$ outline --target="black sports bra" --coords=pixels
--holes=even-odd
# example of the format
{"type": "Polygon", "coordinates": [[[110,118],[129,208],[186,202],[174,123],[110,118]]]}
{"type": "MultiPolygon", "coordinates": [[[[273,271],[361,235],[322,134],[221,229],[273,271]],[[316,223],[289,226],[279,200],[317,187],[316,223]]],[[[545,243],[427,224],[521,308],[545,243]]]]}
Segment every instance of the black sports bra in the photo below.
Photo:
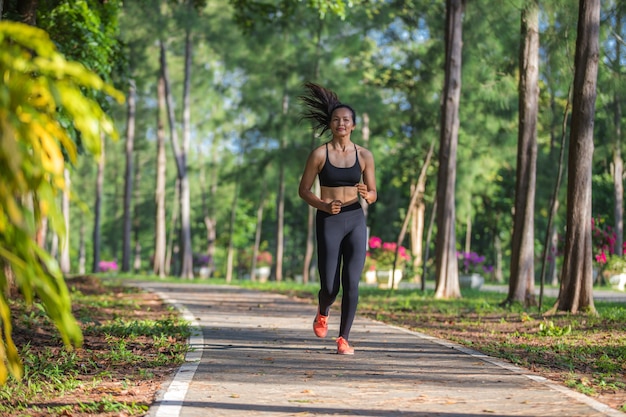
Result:
{"type": "Polygon", "coordinates": [[[354,186],[360,182],[361,176],[361,169],[358,157],[358,151],[355,144],[355,149],[356,159],[355,164],[351,167],[342,168],[333,166],[328,159],[328,143],[326,143],[326,160],[322,169],[319,174],[320,185],[328,187],[350,186],[354,186]]]}

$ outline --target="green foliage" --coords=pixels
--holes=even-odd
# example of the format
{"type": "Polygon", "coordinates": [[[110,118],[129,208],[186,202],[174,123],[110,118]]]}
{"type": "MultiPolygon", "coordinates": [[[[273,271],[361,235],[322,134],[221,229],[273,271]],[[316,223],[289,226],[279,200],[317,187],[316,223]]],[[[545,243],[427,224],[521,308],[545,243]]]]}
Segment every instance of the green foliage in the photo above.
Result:
{"type": "Polygon", "coordinates": [[[608,256],[606,263],[602,266],[602,270],[608,274],[613,275],[621,274],[626,273],[626,256],[622,256],[615,254],[608,256]]]}
{"type": "Polygon", "coordinates": [[[347,8],[351,7],[356,0],[281,0],[272,2],[252,0],[230,0],[236,11],[236,22],[245,30],[249,30],[259,21],[278,23],[284,22],[284,19],[290,19],[292,18],[300,3],[305,3],[309,7],[316,10],[322,19],[328,14],[335,15],[343,19],[346,17],[347,8]]]}
{"type": "Polygon", "coordinates": [[[572,330],[571,325],[564,327],[560,327],[555,325],[553,321],[546,321],[548,322],[543,322],[539,324],[539,330],[536,334],[543,336],[548,336],[552,337],[557,336],[564,336],[570,334],[572,330]]]}
{"type": "Polygon", "coordinates": [[[39,26],[47,32],[59,50],[67,59],[79,62],[95,73],[106,80],[110,80],[116,66],[124,61],[118,38],[118,16],[123,3],[119,0],[111,0],[104,2],[93,0],[65,0],[54,2],[43,1],[39,9],[39,26]]]}
{"type": "Polygon", "coordinates": [[[0,271],[0,313],[4,330],[3,341],[0,345],[0,384],[5,383],[8,372],[17,377],[21,376],[20,360],[11,338],[11,320],[6,297],[8,278],[12,276],[28,302],[32,302],[35,295],[40,299],[47,313],[59,329],[66,346],[81,345],[81,334],[70,309],[70,298],[57,262],[36,243],[35,236],[42,217],[49,217],[51,227],[62,239],[66,232],[60,209],[56,201],[57,194],[66,188],[64,173],[66,166],[65,156],[73,163],[77,160],[77,147],[60,115],[72,121],[72,129],[78,131],[87,150],[95,154],[100,152],[100,134],[116,135],[112,122],[97,103],[84,95],[83,90],[101,91],[119,100],[123,97],[99,77],[78,64],[64,59],[43,30],[12,22],[0,22],[0,72],[3,76],[3,82],[0,86],[0,122],[1,130],[0,163],[4,168],[0,174],[0,262],[3,267],[0,271]]]}
{"type": "MultiPolygon", "coordinates": [[[[438,140],[444,53],[444,1],[379,2],[307,0],[246,0],[193,2],[193,11],[188,3],[142,0],[124,3],[120,24],[126,57],[138,87],[136,151],[138,171],[133,208],[138,214],[134,226],[143,264],[137,272],[147,272],[153,250],[155,158],[153,148],[155,125],[155,94],[158,54],[153,41],[161,37],[168,47],[174,106],[179,117],[183,80],[182,62],[184,34],[190,30],[193,42],[191,107],[192,141],[188,160],[191,183],[193,252],[206,253],[207,241],[205,214],[209,211],[216,221],[216,271],[225,271],[227,242],[232,241],[238,249],[253,246],[257,209],[262,196],[266,204],[261,234],[272,252],[281,237],[277,236],[279,178],[285,178],[284,253],[285,276],[300,275],[305,252],[308,211],[295,191],[308,151],[326,138],[311,138],[309,127],[299,121],[298,97],[304,80],[314,80],[333,89],[358,112],[354,141],[372,150],[376,159],[379,201],[368,209],[368,225],[373,235],[395,242],[410,198],[410,186],[416,179],[430,144],[438,140]],[[235,227],[229,230],[230,211],[235,189],[238,193],[235,227]],[[360,135],[366,113],[369,118],[369,143],[360,135]],[[206,181],[203,191],[216,190],[203,201],[201,175],[206,181]]],[[[489,264],[498,264],[506,281],[509,261],[516,168],[520,2],[509,2],[497,8],[482,0],[466,4],[457,175],[457,236],[464,236],[471,224],[471,250],[485,255],[489,264]]],[[[563,115],[572,78],[577,11],[564,0],[542,2],[538,140],[539,144],[535,230],[537,254],[542,250],[550,198],[554,186],[563,115]]],[[[614,131],[613,99],[624,96],[615,63],[600,66],[597,114],[597,146],[594,155],[593,214],[612,214],[614,195],[609,175],[614,131]]],[[[92,33],[98,18],[103,26],[115,21],[92,4],[98,0],[82,0],[74,12],[60,2],[45,3],[39,22],[51,30],[64,53],[69,55],[78,42],[61,36],[65,30],[77,39],[109,45],[92,33]],[[75,23],[61,22],[62,13],[77,17],[75,23]]],[[[103,202],[102,259],[120,259],[123,176],[122,143],[108,145],[103,202]]],[[[612,1],[603,5],[602,60],[611,58],[619,28],[609,24],[617,6],[612,1]]],[[[94,170],[83,169],[72,178],[76,196],[91,204],[94,170]]],[[[80,216],[89,234],[92,218],[73,208],[71,219],[73,269],[77,268],[80,216]]],[[[437,169],[435,157],[428,171],[425,198],[427,216],[434,201],[437,169]]],[[[167,185],[168,217],[172,215],[176,171],[169,159],[167,185]]],[[[118,57],[107,50],[79,53],[86,58],[118,63],[118,57]]],[[[562,184],[556,229],[563,230],[566,184],[562,184]]],[[[176,225],[168,223],[168,233],[175,247],[176,225]]],[[[116,119],[123,126],[126,115],[120,111],[116,119]]],[[[87,259],[93,249],[87,244],[87,259]]]]}

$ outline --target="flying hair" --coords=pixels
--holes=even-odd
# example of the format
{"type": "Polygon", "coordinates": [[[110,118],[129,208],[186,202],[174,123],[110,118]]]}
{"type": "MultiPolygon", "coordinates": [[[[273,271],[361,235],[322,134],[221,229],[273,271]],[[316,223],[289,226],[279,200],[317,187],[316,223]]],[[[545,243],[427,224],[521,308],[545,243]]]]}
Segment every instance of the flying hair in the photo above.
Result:
{"type": "Polygon", "coordinates": [[[334,92],[312,82],[307,82],[303,85],[308,92],[298,98],[303,102],[305,109],[302,113],[302,119],[311,120],[314,132],[320,131],[319,136],[323,135],[330,127],[330,122],[332,113],[337,107],[342,105],[337,96],[334,92]]]}

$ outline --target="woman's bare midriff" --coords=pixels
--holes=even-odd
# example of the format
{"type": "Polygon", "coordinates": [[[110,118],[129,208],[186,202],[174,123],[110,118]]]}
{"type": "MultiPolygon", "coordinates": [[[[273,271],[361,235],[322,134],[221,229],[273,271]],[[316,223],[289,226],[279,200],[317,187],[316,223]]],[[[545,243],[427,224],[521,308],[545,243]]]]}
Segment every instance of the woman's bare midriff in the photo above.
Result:
{"type": "Polygon", "coordinates": [[[343,206],[346,206],[358,201],[358,191],[356,186],[349,186],[329,187],[321,186],[321,199],[325,202],[330,202],[334,200],[338,200],[341,201],[343,206]]]}

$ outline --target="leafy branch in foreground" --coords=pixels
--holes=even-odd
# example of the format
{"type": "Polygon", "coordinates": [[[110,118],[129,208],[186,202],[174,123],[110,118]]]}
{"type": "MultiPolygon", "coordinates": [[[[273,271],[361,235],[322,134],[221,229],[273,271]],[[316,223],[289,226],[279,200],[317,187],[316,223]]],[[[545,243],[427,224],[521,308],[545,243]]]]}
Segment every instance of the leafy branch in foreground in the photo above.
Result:
{"type": "Polygon", "coordinates": [[[70,351],[65,349],[51,321],[36,303],[30,306],[19,300],[11,302],[11,309],[15,318],[15,339],[24,364],[24,375],[21,380],[11,377],[0,389],[0,415],[13,415],[22,414],[37,417],[51,415],[105,415],[115,412],[131,416],[145,414],[153,399],[153,387],[182,363],[189,348],[186,342],[191,333],[190,323],[180,318],[175,310],[154,302],[156,296],[125,288],[103,286],[94,278],[68,279],[74,314],[79,321],[84,339],[83,347],[70,351]]]}
{"type": "Polygon", "coordinates": [[[43,218],[48,218],[50,227],[63,240],[66,230],[61,210],[56,200],[58,193],[68,187],[65,181],[66,159],[75,164],[78,155],[77,136],[82,146],[93,154],[100,153],[101,135],[117,136],[113,124],[97,102],[86,95],[85,91],[100,91],[122,102],[121,94],[79,63],[67,61],[58,51],[46,32],[40,29],[16,22],[4,21],[0,23],[0,73],[4,79],[0,86],[0,164],[3,168],[0,172],[0,316],[3,332],[0,342],[0,385],[5,383],[9,374],[19,379],[23,373],[19,355],[12,338],[12,325],[7,293],[15,284],[28,303],[32,303],[36,296],[59,331],[66,347],[82,345],[81,331],[71,312],[71,300],[57,261],[38,245],[35,236],[43,218]]]}

